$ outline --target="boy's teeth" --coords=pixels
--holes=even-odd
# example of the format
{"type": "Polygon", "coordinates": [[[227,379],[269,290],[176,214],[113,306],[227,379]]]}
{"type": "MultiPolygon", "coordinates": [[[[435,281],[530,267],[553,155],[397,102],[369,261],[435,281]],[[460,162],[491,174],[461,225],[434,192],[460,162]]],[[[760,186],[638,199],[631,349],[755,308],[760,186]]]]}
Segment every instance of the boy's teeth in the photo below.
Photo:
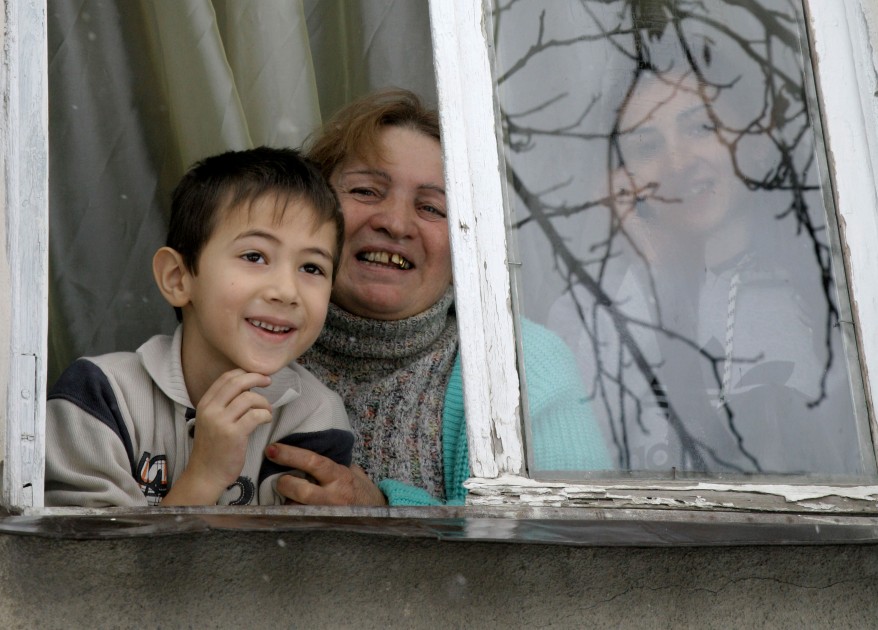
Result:
{"type": "Polygon", "coordinates": [[[405,258],[394,253],[393,254],[386,252],[367,252],[361,256],[365,261],[388,265],[391,264],[401,269],[406,270],[411,268],[412,264],[405,258]]]}
{"type": "Polygon", "coordinates": [[[271,332],[288,332],[292,328],[281,326],[276,326],[257,320],[250,319],[250,323],[257,327],[262,328],[271,332]]]}

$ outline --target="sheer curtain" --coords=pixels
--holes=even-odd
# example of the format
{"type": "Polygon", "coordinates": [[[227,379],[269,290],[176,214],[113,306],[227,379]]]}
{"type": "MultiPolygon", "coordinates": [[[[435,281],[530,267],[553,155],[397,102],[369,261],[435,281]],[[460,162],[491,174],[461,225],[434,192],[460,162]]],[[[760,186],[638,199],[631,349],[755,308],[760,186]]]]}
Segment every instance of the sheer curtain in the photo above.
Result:
{"type": "Polygon", "coordinates": [[[50,290],[49,385],[75,357],[136,348],[152,334],[174,330],[174,314],[154,288],[150,258],[163,242],[170,191],[189,164],[209,154],[261,145],[300,146],[321,120],[349,100],[373,89],[394,85],[414,90],[432,104],[436,101],[426,0],[146,0],[120,2],[49,0],[50,174],[50,290]]]}

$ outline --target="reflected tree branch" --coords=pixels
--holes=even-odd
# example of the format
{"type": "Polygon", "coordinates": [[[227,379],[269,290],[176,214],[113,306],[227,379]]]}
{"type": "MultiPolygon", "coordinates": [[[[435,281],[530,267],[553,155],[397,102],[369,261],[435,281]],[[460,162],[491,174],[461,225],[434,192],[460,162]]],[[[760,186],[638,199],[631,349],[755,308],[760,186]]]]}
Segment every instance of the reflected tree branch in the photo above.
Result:
{"type": "MultiPolygon", "coordinates": [[[[690,1],[684,0],[580,0],[579,5],[592,22],[588,32],[574,37],[552,36],[545,9],[539,12],[531,44],[497,76],[497,85],[508,84],[546,53],[602,41],[630,63],[631,70],[610,123],[600,120],[600,104],[608,95],[597,91],[576,110],[567,91],[544,95],[541,101],[515,112],[501,105],[503,139],[512,156],[534,151],[543,140],[577,141],[606,153],[607,192],[573,202],[563,199],[563,191],[576,183],[573,176],[535,193],[512,159],[506,165],[507,178],[524,210],[512,226],[517,230],[536,230],[551,244],[555,267],[562,275],[593,356],[594,374],[587,386],[591,398],[610,419],[610,437],[617,450],[619,467],[632,467],[631,432],[650,433],[645,415],[650,407],[660,409],[676,441],[684,467],[691,470],[763,471],[762,463],[745,446],[732,403],[723,402],[718,410],[738,452],[731,457],[691,430],[698,418],[682,418],[661,376],[662,362],[650,360],[638,340],[646,332],[667,340],[705,366],[720,393],[724,392],[723,372],[728,366],[760,362],[762,356],[721,355],[701,347],[690,331],[681,332],[666,324],[662,315],[661,290],[654,275],[653,254],[629,228],[639,203],[668,207],[682,202],[675,194],[663,191],[661,181],[641,181],[632,167],[623,141],[643,126],[692,79],[709,124],[709,132],[726,153],[735,178],[749,191],[790,195],[786,206],[772,214],[777,225],[789,225],[788,233],[807,241],[818,271],[825,312],[821,315],[823,358],[817,394],[807,403],[812,409],[827,400],[829,372],[834,363],[833,332],[839,317],[825,228],[809,207],[809,196],[820,187],[816,184],[811,119],[803,76],[776,62],[778,51],[799,51],[799,25],[793,13],[769,8],[753,0],[690,1]],[[761,103],[753,103],[745,120],[733,120],[718,104],[742,86],[742,74],[721,80],[715,79],[719,37],[735,48],[761,77],[761,103]],[[643,281],[654,301],[654,320],[630,315],[607,286],[609,268],[623,256],[623,250],[642,271],[643,281]],[[605,235],[593,235],[585,250],[557,230],[556,221],[589,215],[604,216],[605,235]],[[647,80],[665,84],[669,96],[653,104],[638,119],[625,123],[622,118],[647,80]],[[716,16],[718,4],[745,13],[761,30],[747,37],[716,16]],[[681,62],[664,62],[652,50],[658,43],[681,50],[681,62]],[[756,142],[768,148],[762,162],[756,163],[746,148],[756,142]],[[562,103],[569,120],[545,122],[562,103]],[[647,384],[652,400],[645,400],[640,382],[647,384]]],[[[507,13],[528,4],[512,0],[495,9],[495,28],[499,31],[507,13]]]]}

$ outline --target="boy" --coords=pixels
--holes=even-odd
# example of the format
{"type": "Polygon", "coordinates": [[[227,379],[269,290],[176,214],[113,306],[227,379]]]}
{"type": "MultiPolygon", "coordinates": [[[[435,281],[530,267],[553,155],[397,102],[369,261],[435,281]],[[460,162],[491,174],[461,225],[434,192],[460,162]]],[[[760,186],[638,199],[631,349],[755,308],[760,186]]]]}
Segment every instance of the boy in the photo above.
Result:
{"type": "Polygon", "coordinates": [[[181,321],[173,337],[156,335],[133,353],[114,353],[73,362],[53,387],[47,407],[46,505],[105,506],[282,504],[283,500],[273,489],[277,476],[285,472],[262,456],[267,445],[276,442],[299,445],[350,465],[353,436],[341,399],[294,361],[313,344],[323,326],[343,240],[343,218],[334,193],[316,169],[293,150],[261,148],[209,157],[193,166],[174,190],[167,244],[154,254],[153,271],[158,287],[181,321]]]}

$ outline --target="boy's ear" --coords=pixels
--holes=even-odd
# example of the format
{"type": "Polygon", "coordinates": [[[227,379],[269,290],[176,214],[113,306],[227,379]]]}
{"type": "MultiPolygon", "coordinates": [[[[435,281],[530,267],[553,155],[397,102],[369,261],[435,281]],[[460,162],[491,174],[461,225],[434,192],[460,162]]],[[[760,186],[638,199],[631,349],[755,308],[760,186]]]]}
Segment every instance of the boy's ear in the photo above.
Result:
{"type": "Polygon", "coordinates": [[[153,269],[154,277],[160,291],[168,303],[172,306],[179,308],[186,306],[190,302],[191,274],[184,262],[181,254],[172,248],[166,246],[160,248],[153,257],[153,269]]]}

